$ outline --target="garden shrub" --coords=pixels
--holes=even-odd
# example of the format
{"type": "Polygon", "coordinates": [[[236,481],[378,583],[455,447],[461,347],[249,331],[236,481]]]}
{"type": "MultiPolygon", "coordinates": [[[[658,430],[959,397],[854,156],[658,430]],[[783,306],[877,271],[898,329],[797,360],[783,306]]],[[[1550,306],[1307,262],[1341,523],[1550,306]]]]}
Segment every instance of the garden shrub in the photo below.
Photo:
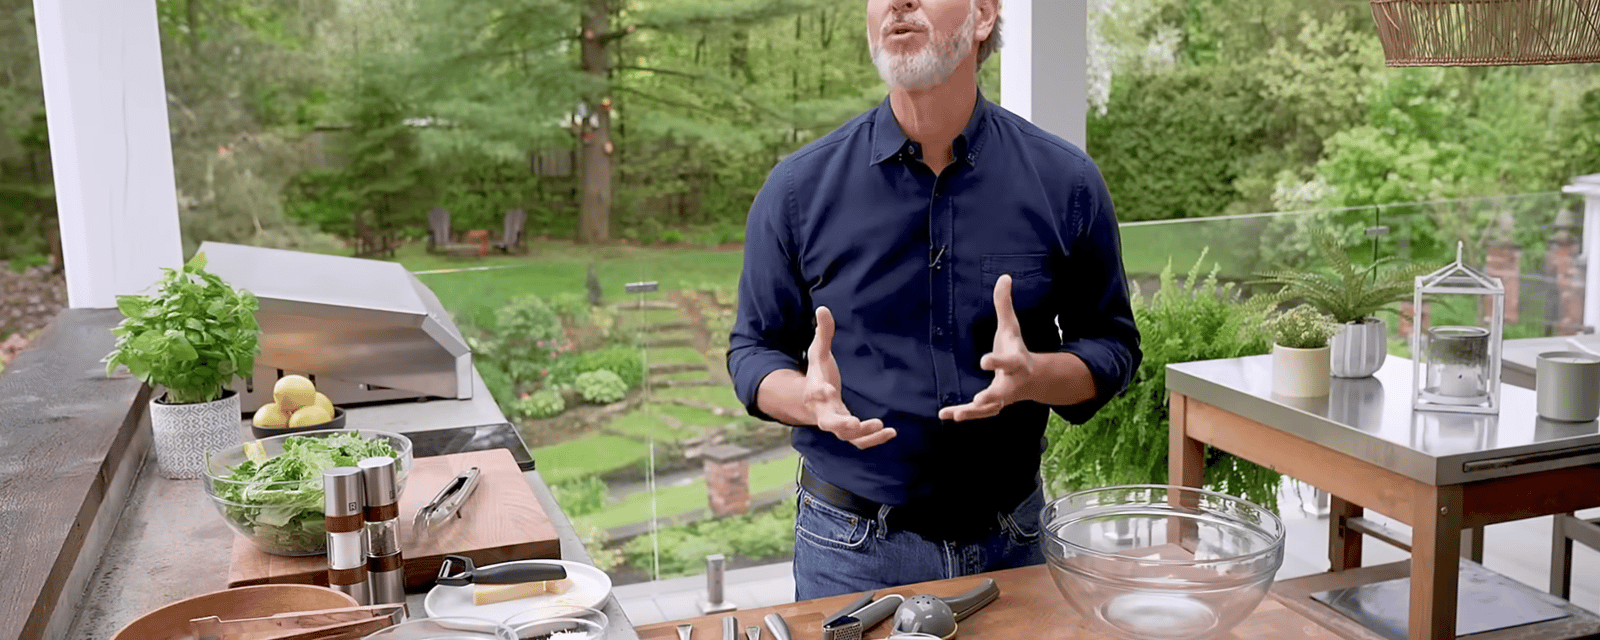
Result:
{"type": "Polygon", "coordinates": [[[597,512],[605,506],[608,490],[606,483],[599,477],[591,475],[551,484],[550,489],[555,500],[569,517],[578,517],[597,512]]]}
{"type": "Polygon", "coordinates": [[[596,351],[580,352],[563,357],[553,366],[549,379],[549,384],[575,384],[578,377],[583,374],[602,370],[614,373],[625,383],[627,389],[636,388],[642,384],[645,372],[642,356],[639,349],[624,347],[613,347],[596,351]]]}
{"type": "Polygon", "coordinates": [[[524,387],[543,380],[554,360],[569,349],[559,316],[543,299],[536,295],[529,294],[513,298],[495,312],[494,326],[491,335],[477,343],[478,356],[497,364],[508,376],[515,387],[524,387]]]}
{"type": "Polygon", "coordinates": [[[626,395],[629,388],[625,382],[616,374],[608,370],[586,372],[579,375],[576,380],[576,387],[579,394],[585,401],[596,404],[609,404],[622,400],[626,395]]]}
{"type": "Polygon", "coordinates": [[[554,388],[545,388],[528,395],[515,403],[515,412],[518,416],[529,419],[539,419],[552,417],[560,414],[566,409],[565,402],[559,390],[554,388]]]}

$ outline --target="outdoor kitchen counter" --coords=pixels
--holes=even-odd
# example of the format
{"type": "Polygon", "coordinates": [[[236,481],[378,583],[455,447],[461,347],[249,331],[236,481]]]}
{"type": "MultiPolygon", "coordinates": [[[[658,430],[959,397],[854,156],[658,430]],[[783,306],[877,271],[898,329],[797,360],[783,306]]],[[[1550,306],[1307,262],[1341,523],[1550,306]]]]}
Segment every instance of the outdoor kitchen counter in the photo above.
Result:
{"type": "MultiPolygon", "coordinates": [[[[896,593],[908,597],[922,594],[945,597],[966,593],[987,578],[994,578],[1001,592],[997,599],[958,624],[959,638],[988,640],[1110,640],[1109,636],[1094,631],[1063,597],[1054,584],[1044,564],[971,576],[930,582],[876,591],[878,597],[896,593]]],[[[820,636],[822,620],[856,598],[853,594],[641,626],[638,631],[641,640],[677,640],[677,624],[693,624],[696,639],[721,638],[722,619],[728,615],[736,616],[740,638],[746,626],[762,626],[762,638],[773,637],[763,622],[766,615],[773,612],[783,616],[793,638],[809,640],[820,636]]],[[[1340,640],[1338,636],[1269,596],[1223,639],[1228,640],[1340,640]]],[[[892,616],[861,637],[881,638],[893,624],[892,616]]]]}
{"type": "MultiPolygon", "coordinates": [[[[1537,417],[1535,391],[1503,383],[1499,411],[1491,415],[1412,410],[1412,360],[1391,356],[1373,378],[1333,379],[1329,396],[1293,399],[1272,393],[1272,356],[1265,355],[1168,365],[1166,381],[1171,397],[1170,479],[1173,484],[1202,485],[1207,444],[1321,488],[1332,496],[1329,555],[1332,572],[1359,568],[1363,533],[1410,547],[1410,640],[1455,639],[1460,554],[1481,558],[1481,534],[1464,543],[1460,532],[1495,523],[1579,510],[1600,505],[1600,427],[1594,422],[1576,424],[1551,422],[1537,417]],[[1367,507],[1412,527],[1410,535],[1385,529],[1362,517],[1367,507]]],[[[1309,614],[1331,614],[1329,607],[1303,599],[1285,601],[1309,614]]],[[[1579,621],[1592,633],[1600,630],[1592,615],[1579,621]]],[[[1321,620],[1344,619],[1336,612],[1321,620]]]]}
{"type": "MultiPolygon", "coordinates": [[[[200,480],[168,480],[157,475],[152,453],[144,453],[146,459],[112,539],[89,584],[89,590],[67,637],[76,640],[103,640],[138,616],[177,600],[226,588],[234,536],[208,499],[200,480]]],[[[475,377],[474,399],[407,402],[348,409],[349,427],[402,432],[497,423],[505,421],[482,382],[475,377]]],[[[559,534],[563,559],[592,563],[568,519],[555,502],[539,471],[529,471],[524,474],[559,534]]],[[[602,607],[612,622],[608,637],[613,640],[637,640],[637,636],[614,595],[602,607]]],[[[422,617],[424,591],[407,596],[413,617],[422,617]]],[[[147,425],[133,446],[149,449],[147,425]]],[[[241,422],[242,438],[250,435],[241,422]]]]}

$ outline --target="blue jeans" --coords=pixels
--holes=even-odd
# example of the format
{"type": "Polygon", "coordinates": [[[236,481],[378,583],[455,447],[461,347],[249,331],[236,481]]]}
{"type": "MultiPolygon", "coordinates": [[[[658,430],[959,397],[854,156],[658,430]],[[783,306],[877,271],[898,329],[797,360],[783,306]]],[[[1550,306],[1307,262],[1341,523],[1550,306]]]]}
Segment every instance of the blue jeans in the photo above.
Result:
{"type": "Polygon", "coordinates": [[[1043,563],[1045,558],[1038,542],[1044,497],[1039,489],[1009,514],[996,514],[996,531],[986,538],[970,542],[932,541],[912,532],[885,527],[888,508],[876,518],[865,518],[836,507],[800,489],[795,530],[794,572],[797,601],[848,593],[861,592],[1043,563]]]}

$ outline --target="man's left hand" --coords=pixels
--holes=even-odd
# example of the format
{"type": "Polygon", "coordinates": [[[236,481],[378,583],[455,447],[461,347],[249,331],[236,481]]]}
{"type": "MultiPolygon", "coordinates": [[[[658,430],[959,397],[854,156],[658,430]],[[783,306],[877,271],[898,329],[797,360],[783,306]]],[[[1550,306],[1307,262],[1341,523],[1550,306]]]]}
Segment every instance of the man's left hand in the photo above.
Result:
{"type": "Polygon", "coordinates": [[[1028,398],[1027,393],[1037,376],[1037,356],[1028,350],[1023,340],[1020,325],[1012,303],[1012,282],[1009,275],[1002,275],[997,281],[993,295],[997,318],[997,325],[992,351],[981,358],[980,368],[995,372],[994,379],[988,387],[976,394],[970,403],[942,408],[939,412],[940,419],[958,421],[991,417],[997,415],[1005,406],[1028,398]]]}

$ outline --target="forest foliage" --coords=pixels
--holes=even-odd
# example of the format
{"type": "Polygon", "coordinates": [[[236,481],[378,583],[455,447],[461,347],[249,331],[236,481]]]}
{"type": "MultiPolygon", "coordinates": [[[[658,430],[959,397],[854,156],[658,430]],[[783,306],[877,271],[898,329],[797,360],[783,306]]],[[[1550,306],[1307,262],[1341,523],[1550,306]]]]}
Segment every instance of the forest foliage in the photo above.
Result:
{"type": "MultiPolygon", "coordinates": [[[[358,231],[415,239],[427,237],[427,209],[448,209],[454,230],[497,229],[506,210],[525,209],[529,235],[574,238],[582,226],[607,238],[737,242],[750,201],[776,161],[883,99],[884,88],[870,62],[858,0],[157,0],[185,246],[213,240],[329,251],[345,251],[358,231]],[[600,206],[605,227],[579,214],[600,206]]],[[[1098,160],[1125,222],[1556,190],[1575,176],[1600,171],[1600,70],[1594,65],[1469,68],[1385,68],[1369,10],[1360,3],[1306,3],[1295,0],[1099,0],[1092,5],[1088,151],[1098,160]]],[[[32,0],[0,0],[0,174],[0,257],[36,261],[51,251],[54,215],[46,129],[31,15],[32,0]]],[[[995,99],[1003,53],[984,67],[984,91],[995,99]]]]}

